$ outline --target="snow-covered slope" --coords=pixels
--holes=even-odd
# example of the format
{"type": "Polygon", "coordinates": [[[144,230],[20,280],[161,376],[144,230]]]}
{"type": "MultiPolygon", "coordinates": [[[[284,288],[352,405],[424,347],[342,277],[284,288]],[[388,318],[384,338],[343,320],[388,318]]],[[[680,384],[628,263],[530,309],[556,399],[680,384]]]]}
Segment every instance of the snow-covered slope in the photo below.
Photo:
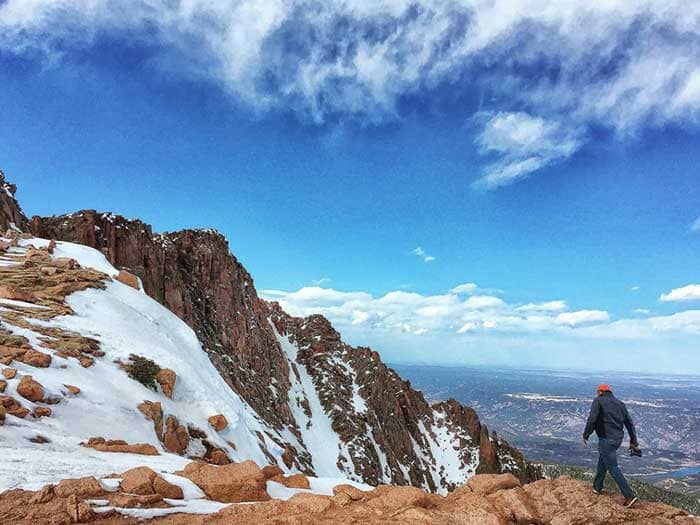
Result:
{"type": "MultiPolygon", "coordinates": [[[[4,316],[0,322],[0,329],[26,339],[33,348],[45,353],[51,352],[41,342],[47,338],[40,329],[56,329],[96,339],[104,355],[87,368],[76,360],[53,355],[49,366],[45,368],[14,361],[10,365],[18,374],[8,380],[3,396],[12,396],[30,411],[46,403],[25,399],[17,391],[21,378],[28,374],[44,388],[44,399],[54,398],[61,402],[50,405],[51,416],[38,418],[28,415],[23,418],[7,415],[5,424],[0,427],[0,491],[13,487],[39,487],[67,476],[104,475],[140,465],[171,473],[189,463],[186,457],[168,452],[154,432],[154,427],[136,407],[144,401],[161,402],[164,415],[174,415],[181,421],[206,433],[207,440],[234,461],[250,459],[264,466],[274,459],[285,469],[282,459],[283,449],[265,437],[272,434],[281,442],[282,437],[260,420],[252,408],[231,389],[211,363],[192,330],[175,315],[142,292],[109,277],[119,274],[99,252],[83,246],[58,242],[52,258],[74,258],[83,268],[93,268],[104,273],[104,288],[88,288],[69,295],[65,301],[73,313],[44,320],[24,316],[29,326],[19,326],[4,316]],[[131,353],[146,357],[163,367],[176,371],[177,377],[171,400],[159,389],[154,391],[128,376],[116,361],[127,362],[131,353]],[[158,456],[102,452],[79,445],[94,436],[154,445],[160,452],[158,456]],[[219,432],[213,430],[207,418],[222,413],[228,421],[228,427],[219,432]],[[79,386],[80,394],[70,396],[65,385],[79,386]],[[38,436],[46,437],[47,443],[35,443],[29,440],[38,436]]],[[[28,245],[37,247],[49,245],[47,241],[34,238],[20,241],[20,247],[10,248],[0,262],[21,272],[28,245]]],[[[46,306],[5,298],[0,304],[0,314],[47,310],[46,306]]],[[[200,440],[191,439],[184,456],[201,457],[204,451],[200,440]]],[[[342,473],[329,469],[329,473],[339,477],[342,473]]]]}

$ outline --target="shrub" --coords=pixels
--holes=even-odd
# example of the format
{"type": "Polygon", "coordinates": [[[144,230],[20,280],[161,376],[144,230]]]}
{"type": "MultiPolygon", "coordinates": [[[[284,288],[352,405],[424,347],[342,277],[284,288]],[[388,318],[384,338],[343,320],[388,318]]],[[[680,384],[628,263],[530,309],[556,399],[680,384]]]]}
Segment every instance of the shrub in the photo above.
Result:
{"type": "Polygon", "coordinates": [[[145,357],[133,354],[129,355],[129,362],[123,365],[123,367],[129,376],[153,391],[157,391],[157,385],[156,376],[161,368],[153,361],[145,357]]]}

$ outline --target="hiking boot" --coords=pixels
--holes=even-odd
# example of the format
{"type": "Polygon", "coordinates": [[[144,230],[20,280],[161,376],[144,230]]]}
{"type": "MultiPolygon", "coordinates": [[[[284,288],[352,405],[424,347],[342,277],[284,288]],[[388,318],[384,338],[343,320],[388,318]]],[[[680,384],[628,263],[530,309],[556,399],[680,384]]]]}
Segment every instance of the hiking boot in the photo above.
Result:
{"type": "Polygon", "coordinates": [[[594,488],[593,489],[594,494],[599,495],[605,494],[603,493],[606,492],[602,489],[599,490],[594,488]]]}
{"type": "Polygon", "coordinates": [[[631,497],[633,498],[625,499],[624,504],[623,504],[625,508],[629,509],[633,507],[638,501],[638,497],[631,497]]]}

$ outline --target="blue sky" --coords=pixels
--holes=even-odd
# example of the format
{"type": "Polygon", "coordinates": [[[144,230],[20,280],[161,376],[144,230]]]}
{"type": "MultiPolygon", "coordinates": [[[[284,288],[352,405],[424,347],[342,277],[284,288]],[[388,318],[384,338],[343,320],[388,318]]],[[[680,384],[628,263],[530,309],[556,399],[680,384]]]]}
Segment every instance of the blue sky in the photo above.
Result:
{"type": "Polygon", "coordinates": [[[548,2],[434,4],[430,1],[326,4],[318,14],[308,1],[291,7],[271,2],[174,3],[93,1],[89,12],[82,1],[67,1],[59,10],[46,1],[22,2],[0,1],[0,112],[0,166],[19,187],[18,196],[28,214],[55,214],[89,207],[144,219],[158,231],[213,226],[224,233],[266,297],[279,300],[294,313],[324,312],[353,343],[374,345],[390,361],[625,369],[700,373],[700,226],[692,227],[700,215],[698,112],[700,108],[699,29],[700,11],[672,2],[570,9],[548,2]]]}

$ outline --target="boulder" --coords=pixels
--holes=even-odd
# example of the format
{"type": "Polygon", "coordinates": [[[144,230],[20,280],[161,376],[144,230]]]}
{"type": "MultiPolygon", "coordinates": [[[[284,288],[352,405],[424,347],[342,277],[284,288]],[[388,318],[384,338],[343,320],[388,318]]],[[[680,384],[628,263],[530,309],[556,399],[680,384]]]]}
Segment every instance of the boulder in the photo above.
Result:
{"type": "Polygon", "coordinates": [[[122,474],[122,480],[120,484],[121,490],[127,493],[140,495],[153,494],[155,493],[153,489],[153,481],[157,475],[153,470],[147,467],[139,467],[128,470],[122,474]]]}
{"type": "Polygon", "coordinates": [[[51,239],[48,245],[47,250],[49,254],[53,254],[57,244],[55,239],[51,239]]]}
{"type": "Polygon", "coordinates": [[[40,406],[36,407],[35,407],[32,413],[34,417],[38,418],[51,416],[52,412],[52,411],[49,407],[40,406]]]}
{"type": "Polygon", "coordinates": [[[24,418],[29,414],[29,410],[23,407],[16,399],[11,396],[2,396],[0,399],[0,404],[5,410],[7,414],[12,415],[19,418],[24,418]]]}
{"type": "Polygon", "coordinates": [[[7,381],[3,380],[0,380],[0,393],[4,393],[5,390],[7,386],[7,381]]]}
{"type": "Polygon", "coordinates": [[[17,388],[17,393],[26,399],[35,402],[42,400],[45,395],[44,388],[29,375],[24,375],[17,388]]]}
{"type": "Polygon", "coordinates": [[[159,372],[156,375],[156,380],[161,387],[162,391],[167,397],[171,399],[176,381],[177,377],[175,372],[173,370],[166,368],[161,368],[159,372]]]}
{"type": "Polygon", "coordinates": [[[50,366],[52,359],[51,355],[31,349],[25,352],[22,356],[18,357],[19,361],[31,366],[43,368],[46,368],[50,366]]]}
{"type": "Polygon", "coordinates": [[[96,497],[102,495],[104,491],[95,477],[88,476],[76,479],[68,479],[60,481],[54,488],[54,493],[60,497],[66,497],[73,495],[83,498],[87,498],[96,497]]]}
{"type": "Polygon", "coordinates": [[[189,434],[186,428],[180,424],[175,416],[169,415],[166,420],[166,426],[163,437],[163,444],[168,451],[181,455],[185,453],[189,444],[190,438],[189,434]]]}
{"type": "Polygon", "coordinates": [[[228,427],[228,422],[226,418],[223,414],[218,414],[209,417],[208,420],[209,424],[218,432],[220,432],[228,427]]]}
{"type": "Polygon", "coordinates": [[[233,463],[222,466],[213,466],[205,463],[197,462],[189,463],[183,472],[177,473],[193,481],[210,499],[226,503],[238,503],[243,502],[266,501],[271,499],[266,490],[266,479],[261,469],[252,461],[246,461],[241,463],[233,463]]]}
{"type": "Polygon", "coordinates": [[[218,449],[218,448],[211,451],[209,455],[209,459],[210,463],[217,465],[225,465],[231,463],[231,460],[223,449],[218,449]]]}
{"type": "Polygon", "coordinates": [[[77,387],[72,385],[64,384],[64,387],[73,395],[77,395],[81,392],[80,388],[77,387]]]}
{"type": "Polygon", "coordinates": [[[127,493],[138,495],[148,495],[157,494],[164,498],[175,499],[183,499],[183,490],[176,485],[168,482],[150,468],[146,467],[138,467],[122,473],[121,490],[127,493]]]}
{"type": "Polygon", "coordinates": [[[278,476],[283,476],[284,474],[283,470],[277,465],[267,465],[261,469],[266,480],[268,480],[278,476]]]}
{"type": "Polygon", "coordinates": [[[137,290],[139,290],[139,281],[137,277],[129,272],[125,271],[126,270],[121,270],[115,278],[120,282],[137,290]]]}
{"type": "Polygon", "coordinates": [[[366,493],[349,484],[341,484],[343,485],[338,485],[333,488],[333,492],[334,496],[344,495],[348,497],[351,501],[359,501],[364,498],[366,493]]]}
{"type": "Polygon", "coordinates": [[[7,379],[12,379],[16,376],[17,372],[17,370],[12,368],[4,368],[2,371],[3,376],[7,379]]]}
{"type": "Polygon", "coordinates": [[[310,485],[307,477],[302,474],[294,474],[290,476],[278,475],[270,479],[270,480],[281,484],[288,488],[299,489],[310,489],[310,485]]]}
{"type": "Polygon", "coordinates": [[[0,298],[21,301],[25,302],[34,303],[38,301],[38,299],[35,294],[30,291],[19,288],[14,286],[6,285],[0,285],[0,298]]]}
{"type": "Polygon", "coordinates": [[[162,476],[157,476],[153,481],[153,486],[155,493],[159,494],[165,498],[172,499],[183,499],[184,496],[182,488],[165,480],[162,476]]]}
{"type": "Polygon", "coordinates": [[[75,269],[80,268],[79,263],[74,259],[65,257],[63,258],[55,258],[51,260],[52,265],[60,269],[65,270],[71,270],[75,269]]]}
{"type": "Polygon", "coordinates": [[[0,425],[3,425],[5,421],[6,417],[6,408],[5,410],[4,406],[0,405],[0,425]]]}
{"type": "Polygon", "coordinates": [[[482,474],[471,477],[467,483],[468,487],[478,494],[487,495],[500,490],[515,488],[520,486],[520,483],[516,477],[509,473],[503,474],[482,474]]]}
{"type": "Polygon", "coordinates": [[[103,452],[124,453],[128,453],[144,455],[159,455],[158,451],[153,445],[145,443],[128,444],[125,440],[107,440],[102,437],[94,437],[85,442],[81,443],[82,446],[103,452]]]}

